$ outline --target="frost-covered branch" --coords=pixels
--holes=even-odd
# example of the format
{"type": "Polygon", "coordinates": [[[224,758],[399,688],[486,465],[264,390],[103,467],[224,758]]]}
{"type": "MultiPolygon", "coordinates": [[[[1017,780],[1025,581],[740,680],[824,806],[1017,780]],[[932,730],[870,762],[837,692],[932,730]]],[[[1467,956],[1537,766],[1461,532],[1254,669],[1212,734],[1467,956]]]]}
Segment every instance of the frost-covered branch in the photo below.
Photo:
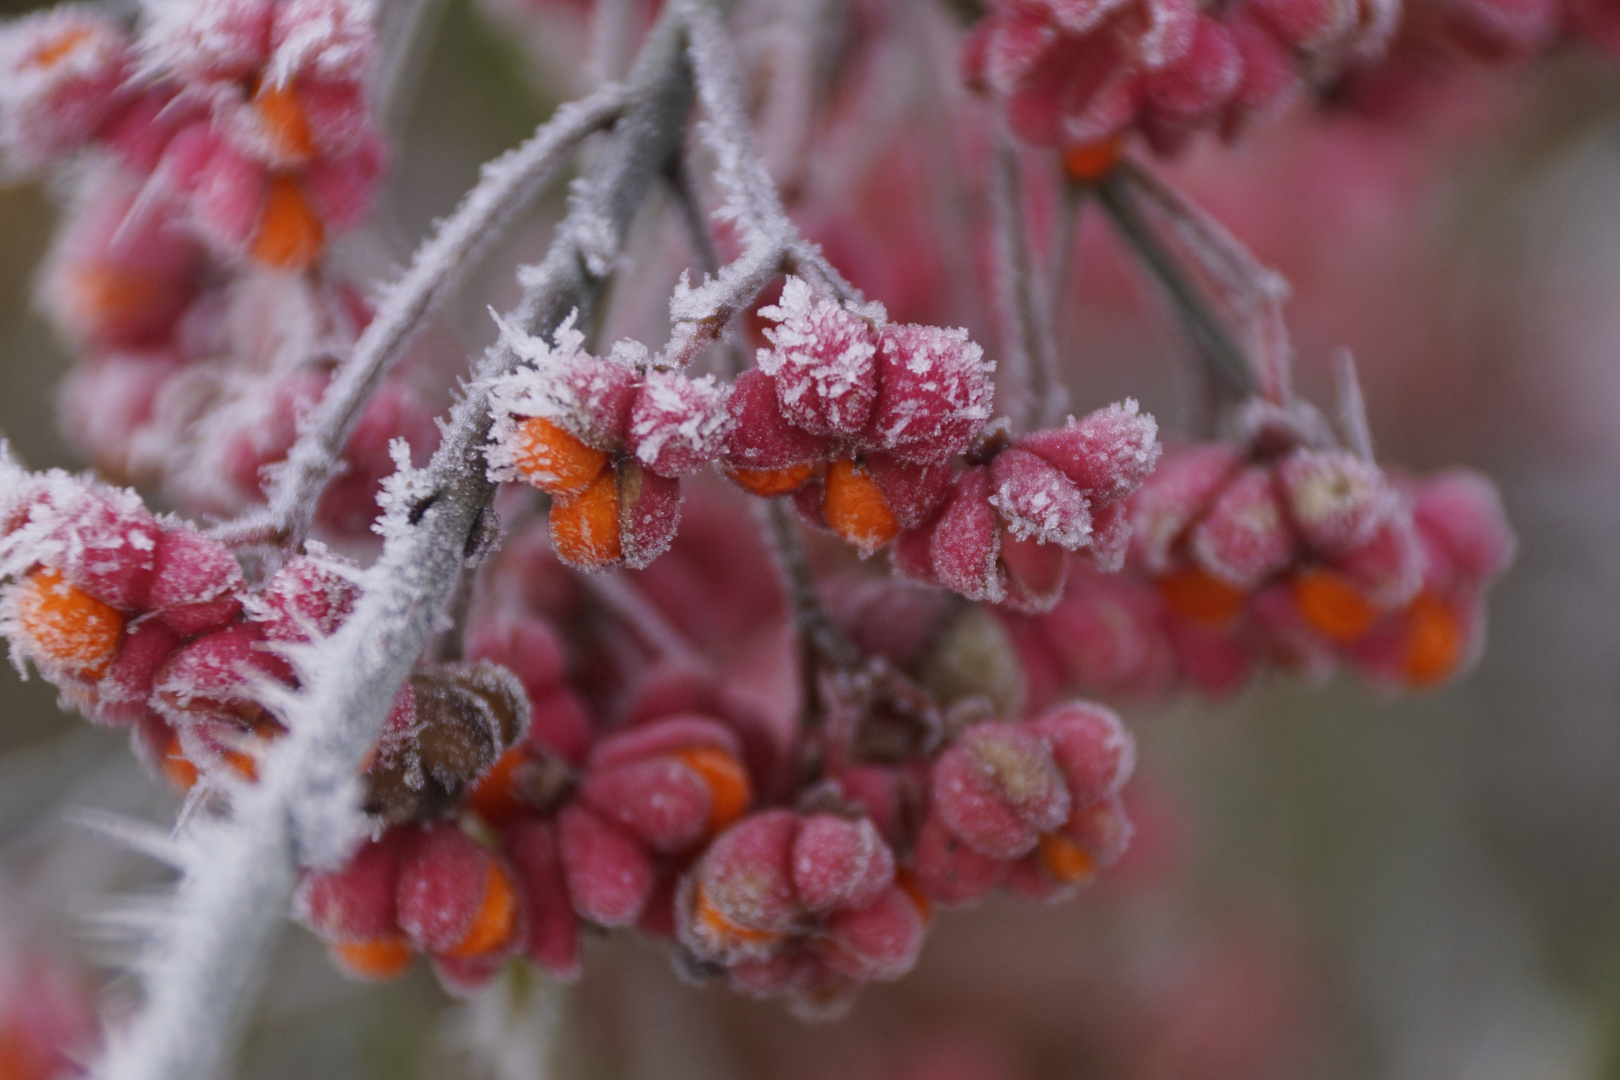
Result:
{"type": "MultiPolygon", "coordinates": [[[[993,159],[990,192],[997,265],[997,299],[1002,329],[1004,361],[1011,378],[1008,413],[1017,431],[1059,423],[1066,411],[1067,395],[1057,372],[1056,351],[1046,284],[1032,245],[1024,204],[1022,172],[1011,133],[999,130],[993,159]]],[[[1062,233],[1055,242],[1065,243],[1062,233]]]]}
{"type": "Polygon", "coordinates": [[[526,143],[484,165],[479,183],[419,247],[407,271],[388,292],[303,430],[285,461],[276,472],[266,509],[221,529],[225,538],[263,540],[295,546],[305,538],[319,496],[336,469],[342,450],[367,401],[428,319],[456,289],[465,273],[555,175],[584,138],[610,122],[626,106],[626,89],[615,83],[579,101],[562,106],[526,143]]]}
{"type": "Polygon", "coordinates": [[[670,342],[659,362],[663,366],[682,367],[715,340],[732,318],[745,309],[777,274],[790,271],[808,279],[823,293],[858,302],[860,293],[832,267],[817,247],[803,238],[787,213],[758,148],[747,118],[733,46],[713,6],[700,0],[684,0],[674,6],[688,28],[691,62],[704,120],[699,131],[715,158],[715,177],[727,196],[718,216],[736,225],[743,245],[742,255],[694,288],[684,277],[671,300],[670,311],[675,324],[670,342]]]}
{"type": "MultiPolygon", "coordinates": [[[[362,829],[356,775],[400,687],[427,642],[442,604],[465,568],[494,488],[485,475],[483,448],[490,425],[489,384],[520,361],[504,339],[487,353],[448,422],[441,447],[422,471],[403,465],[388,484],[382,556],[365,575],[363,593],[345,625],[316,648],[297,658],[304,689],[270,704],[286,718],[290,732],[267,753],[260,782],[237,792],[230,820],[201,821],[183,839],[189,853],[171,915],[146,959],[148,1003],[128,1029],[115,1035],[95,1075],[105,1080],[203,1080],[218,1070],[288,907],[299,865],[330,866],[341,860],[362,829]]],[[[521,274],[525,296],[510,322],[548,335],[570,311],[591,306],[616,258],[632,216],[680,140],[691,95],[678,24],[666,17],[653,33],[632,72],[625,109],[588,177],[577,184],[571,206],[543,263],[521,274]]]]}
{"type": "Polygon", "coordinates": [[[1164,290],[1211,373],[1227,393],[1240,399],[1255,391],[1255,374],[1247,354],[1144,217],[1129,180],[1117,169],[1095,186],[1098,198],[1120,234],[1164,290]]]}

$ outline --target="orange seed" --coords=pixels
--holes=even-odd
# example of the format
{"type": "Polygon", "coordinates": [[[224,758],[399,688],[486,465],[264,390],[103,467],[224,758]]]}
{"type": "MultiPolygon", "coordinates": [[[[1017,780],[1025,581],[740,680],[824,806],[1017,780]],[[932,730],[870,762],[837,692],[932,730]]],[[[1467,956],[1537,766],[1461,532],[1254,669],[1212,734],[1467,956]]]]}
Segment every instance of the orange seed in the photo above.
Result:
{"type": "Polygon", "coordinates": [[[1331,640],[1343,644],[1357,640],[1366,634],[1380,614],[1379,609],[1351,584],[1339,575],[1322,569],[1312,569],[1301,572],[1293,580],[1292,591],[1302,616],[1315,630],[1331,640]]]}
{"type": "Polygon", "coordinates": [[[700,775],[710,793],[711,802],[707,829],[712,834],[717,833],[742,816],[751,801],[751,788],[747,774],[740,763],[730,754],[716,748],[702,747],[677,752],[674,756],[700,775]]]}
{"type": "Polygon", "coordinates": [[[727,473],[731,479],[746,491],[757,496],[770,497],[790,493],[804,484],[814,472],[814,463],[804,463],[775,469],[752,469],[728,466],[727,473]]]}
{"type": "Polygon", "coordinates": [[[251,249],[252,257],[267,265],[282,270],[304,270],[319,258],[324,244],[324,227],[296,180],[287,176],[276,176],[270,182],[251,249]]]}
{"type": "Polygon", "coordinates": [[[1413,600],[1406,613],[1407,624],[1404,663],[1405,674],[1410,684],[1416,687],[1434,686],[1449,677],[1461,662],[1463,650],[1463,632],[1459,618],[1442,600],[1429,593],[1423,593],[1413,600]]]}
{"type": "Polygon", "coordinates": [[[465,937],[445,955],[454,958],[468,958],[484,955],[505,945],[510,940],[516,926],[517,910],[517,893],[506,872],[499,864],[492,860],[488,864],[485,888],[482,901],[465,937]]]}
{"type": "Polygon", "coordinates": [[[550,514],[551,539],[557,555],[574,568],[585,570],[602,570],[617,564],[622,559],[622,548],[616,480],[612,470],[603,470],[581,493],[572,498],[554,502],[550,514]]]}
{"type": "Polygon", "coordinates": [[[842,537],[859,548],[863,557],[880,548],[894,538],[900,530],[899,523],[877,485],[866,470],[849,459],[832,462],[827,471],[822,509],[828,525],[842,537]]]}
{"type": "Polygon", "coordinates": [[[332,943],[331,950],[343,968],[360,977],[375,980],[393,979],[404,973],[412,958],[412,949],[403,938],[383,938],[367,941],[332,943]]]}
{"type": "Polygon", "coordinates": [[[17,620],[37,656],[62,665],[89,679],[98,679],[105,673],[119,647],[125,623],[124,617],[116,610],[78,587],[66,582],[58,571],[46,568],[35,571],[20,587],[15,603],[17,620]]]}
{"type": "Polygon", "coordinates": [[[1053,879],[1062,884],[1071,884],[1088,878],[1095,871],[1095,861],[1082,847],[1066,837],[1054,832],[1041,835],[1038,845],[1038,853],[1040,862],[1053,879]]]}
{"type": "Polygon", "coordinates": [[[1196,566],[1173,571],[1159,578],[1157,583],[1162,595],[1173,610],[1189,620],[1207,625],[1218,626],[1228,623],[1240,612],[1247,597],[1245,592],[1218,579],[1196,566]]]}
{"type": "Polygon", "coordinates": [[[282,163],[293,164],[304,162],[314,154],[314,147],[306,114],[291,85],[270,85],[261,88],[255,100],[255,104],[276,158],[282,163]]]}
{"type": "Polygon", "coordinates": [[[1080,183],[1091,183],[1101,180],[1114,169],[1120,160],[1123,137],[1121,133],[1102,140],[1080,144],[1067,148],[1063,153],[1063,166],[1068,179],[1080,183]]]}
{"type": "Polygon", "coordinates": [[[516,466],[527,482],[555,496],[572,496],[584,491],[590,483],[600,475],[608,462],[608,455],[587,445],[563,428],[542,417],[525,419],[516,429],[516,466]]]}

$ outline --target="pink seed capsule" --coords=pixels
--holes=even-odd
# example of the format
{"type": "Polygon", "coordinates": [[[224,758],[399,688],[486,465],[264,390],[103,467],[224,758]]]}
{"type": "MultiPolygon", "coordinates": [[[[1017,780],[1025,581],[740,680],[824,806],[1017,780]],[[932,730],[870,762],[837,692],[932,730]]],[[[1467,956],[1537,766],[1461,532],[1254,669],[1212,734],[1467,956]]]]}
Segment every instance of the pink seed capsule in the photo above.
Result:
{"type": "Polygon", "coordinates": [[[147,710],[157,672],[180,645],[182,639],[159,618],[147,617],[130,624],[107,672],[96,688],[98,703],[92,719],[121,726],[135,722],[147,710]]]}
{"type": "Polygon", "coordinates": [[[992,480],[988,469],[981,466],[968,469],[958,476],[951,496],[933,528],[929,543],[929,555],[933,577],[941,585],[975,601],[999,601],[1004,593],[998,564],[1000,531],[997,515],[990,502],[992,480]]]}
{"type": "Polygon", "coordinates": [[[396,897],[402,854],[407,844],[415,841],[416,827],[406,826],[390,829],[377,838],[362,843],[345,865],[336,870],[306,874],[300,883],[293,907],[297,919],[329,941],[368,941],[398,937],[401,933],[397,918],[396,897]]]}
{"type": "Polygon", "coordinates": [[[274,0],[192,0],[188,3],[156,5],[149,8],[140,46],[150,62],[185,79],[226,81],[247,77],[269,59],[271,28],[276,8],[274,0]]]}
{"type": "Polygon", "coordinates": [[[829,967],[851,978],[863,981],[889,981],[902,977],[914,966],[921,949],[926,927],[923,915],[913,898],[902,887],[890,885],[864,906],[837,911],[827,921],[820,951],[829,967]]]}
{"type": "Polygon", "coordinates": [[[359,0],[284,0],[276,8],[269,35],[269,45],[273,52],[273,69],[291,74],[307,74],[319,79],[355,79],[366,70],[374,55],[376,39],[375,15],[372,6],[359,0]]]}
{"type": "Polygon", "coordinates": [[[656,852],[676,852],[690,847],[704,835],[710,812],[710,792],[701,775],[674,756],[659,756],[609,767],[589,769],[578,793],[582,802],[606,820],[613,822],[656,852]]]}
{"type": "Polygon", "coordinates": [[[874,482],[902,529],[914,528],[926,522],[944,502],[951,490],[952,470],[949,464],[919,465],[882,453],[867,453],[862,460],[864,469],[874,482]]]}
{"type": "Polygon", "coordinates": [[[264,165],[222,140],[215,144],[205,164],[197,169],[188,207],[195,230],[208,243],[226,254],[245,255],[257,230],[269,188],[269,176],[264,165]]]}
{"type": "Polygon", "coordinates": [[[561,637],[551,623],[527,613],[502,613],[472,620],[466,633],[464,649],[466,658],[473,661],[487,659],[505,666],[517,676],[528,696],[536,700],[550,693],[561,684],[566,663],[561,637]]]}
{"type": "Polygon", "coordinates": [[[602,926],[632,926],[642,913],[654,886],[655,871],[646,849],[629,834],[576,802],[565,806],[558,817],[559,848],[569,892],[576,912],[583,918],[602,926]]]}
{"type": "Polygon", "coordinates": [[[256,623],[261,626],[267,641],[303,642],[330,635],[337,630],[352,609],[360,594],[359,586],[328,559],[304,555],[289,560],[266,584],[256,598],[253,615],[256,623]]]}
{"type": "MultiPolygon", "coordinates": [[[[1221,127],[1222,136],[1229,139],[1240,133],[1251,119],[1278,107],[1298,94],[1303,85],[1290,47],[1244,8],[1226,17],[1226,25],[1242,63],[1242,78],[1231,97],[1221,127]]],[[[1304,0],[1300,7],[1317,6],[1317,0],[1304,0]]]]}
{"type": "Polygon", "coordinates": [[[1047,741],[1057,766],[1064,776],[1073,805],[1083,805],[1117,794],[1133,773],[1135,760],[1134,740],[1113,711],[1102,706],[1083,702],[1074,702],[1052,709],[1023,726],[1047,741]]]}
{"type": "Polygon", "coordinates": [[[1516,542],[1496,487],[1486,477],[1458,468],[1421,482],[1415,497],[1413,512],[1419,529],[1444,550],[1452,572],[1460,582],[1482,585],[1503,572],[1512,561],[1516,542]]]}
{"type": "Polygon", "coordinates": [[[943,824],[975,850],[992,858],[1015,859],[1033,848],[1040,834],[1057,827],[1069,815],[1070,796],[1047,743],[1037,735],[1012,724],[982,723],[969,728],[955,744],[939,756],[933,771],[934,809],[943,824]]]}
{"type": "Polygon", "coordinates": [[[1089,854],[1098,866],[1107,866],[1117,861],[1129,845],[1133,829],[1122,801],[1116,795],[1075,808],[1061,828],[1062,834],[1075,842],[1089,854]]]}
{"type": "Polygon", "coordinates": [[[362,139],[354,148],[336,157],[320,157],[310,164],[303,178],[303,192],[315,214],[325,227],[335,233],[346,232],[362,224],[370,211],[378,182],[388,163],[387,149],[380,137],[372,133],[371,137],[362,139]]]}
{"type": "Polygon", "coordinates": [[[1177,61],[1153,73],[1144,82],[1144,123],[1151,137],[1160,131],[1176,143],[1219,112],[1239,86],[1242,79],[1242,59],[1230,34],[1221,21],[1207,14],[1199,13],[1191,46],[1177,61]]]}
{"type": "Polygon", "coordinates": [[[594,734],[588,713],[576,694],[560,686],[533,700],[532,720],[524,742],[544,753],[555,754],[571,764],[580,764],[589,751],[594,734]]]}
{"type": "Polygon", "coordinates": [[[1425,560],[1423,543],[1409,513],[1404,507],[1388,516],[1380,526],[1360,544],[1333,561],[1332,567],[1376,607],[1393,608],[1408,602],[1422,586],[1425,560]]]}
{"type": "Polygon", "coordinates": [[[1128,399],[1075,420],[1072,416],[1064,427],[1033,432],[1019,439],[1014,448],[1036,454],[1060,470],[1092,504],[1099,506],[1121,499],[1136,490],[1153,470],[1163,450],[1158,441],[1156,420],[1149,414],[1141,413],[1136,400],[1128,399]]]}
{"type": "Polygon", "coordinates": [[[969,339],[965,330],[919,325],[888,326],[882,330],[876,368],[878,392],[863,438],[869,447],[921,465],[940,464],[966,449],[973,435],[990,419],[994,389],[989,377],[994,365],[984,362],[982,348],[969,339]]]}
{"type": "Polygon", "coordinates": [[[662,476],[631,461],[623,460],[615,468],[618,507],[620,550],[624,565],[633,569],[644,569],[668,550],[675,538],[679,526],[682,497],[680,481],[662,476]]]}
{"type": "Polygon", "coordinates": [[[976,851],[947,828],[936,811],[927,817],[917,835],[912,868],[919,886],[926,895],[939,902],[950,905],[970,904],[986,896],[1004,880],[1012,865],[1010,860],[993,858],[976,851]]]}
{"type": "Polygon", "coordinates": [[[1004,577],[1005,603],[1010,609],[1028,614],[1036,614],[1051,610],[1062,597],[1068,576],[1069,561],[1063,549],[1055,544],[1042,544],[1034,539],[1022,539],[1005,532],[999,540],[999,558],[1004,577]]]}
{"type": "Polygon", "coordinates": [[[748,816],[716,839],[691,875],[680,929],[682,942],[699,955],[726,963],[767,954],[784,936],[798,928],[800,914],[791,874],[791,852],[800,822],[790,810],[773,810],[748,816]]]}
{"type": "Polygon", "coordinates": [[[15,168],[30,169],[40,167],[83,146],[129,94],[124,88],[130,60],[129,45],[117,26],[86,8],[64,6],[8,22],[0,34],[0,135],[7,157],[15,168]]]}
{"type": "Polygon", "coordinates": [[[480,844],[452,823],[436,822],[425,825],[409,837],[401,854],[396,897],[399,926],[417,947],[450,959],[468,959],[504,956],[515,946],[522,928],[520,899],[510,870],[480,844]]]}
{"type": "Polygon", "coordinates": [[[736,468],[759,470],[775,470],[822,459],[828,452],[828,441],[788,422],[779,407],[776,379],[759,368],[752,368],[740,375],[735,381],[726,405],[731,421],[724,452],[727,463],[736,468]]]}
{"type": "Polygon", "coordinates": [[[872,903],[894,881],[895,865],[893,853],[869,818],[847,819],[828,814],[812,814],[801,821],[790,856],[793,885],[802,906],[812,913],[826,913],[841,909],[860,909],[872,903]]]}
{"type": "Polygon", "coordinates": [[[804,280],[789,277],[777,305],[759,309],[762,317],[776,321],[763,332],[772,347],[759,353],[759,368],[775,378],[778,403],[783,416],[793,425],[814,436],[853,438],[866,426],[879,392],[874,360],[877,352],[877,335],[869,322],[828,300],[817,300],[804,280]]]}
{"type": "Polygon", "coordinates": [[[1205,516],[1194,528],[1189,538],[1189,551],[1201,568],[1221,581],[1242,590],[1253,589],[1289,564],[1295,556],[1296,544],[1269,469],[1254,466],[1241,471],[1214,500],[1205,516]]]}
{"type": "Polygon", "coordinates": [[[731,419],[726,407],[727,389],[708,375],[696,380],[676,371],[651,371],[646,374],[631,407],[628,432],[630,449],[641,466],[660,476],[674,478],[695,474],[712,463],[724,449],[731,419]]]}
{"type": "Polygon", "coordinates": [[[223,712],[238,715],[245,722],[255,719],[260,710],[253,699],[252,679],[266,675],[291,682],[291,671],[283,659],[261,648],[262,634],[250,623],[236,623],[202,636],[173,652],[154,678],[153,704],[174,724],[182,725],[199,715],[223,712]]]}
{"type": "Polygon", "coordinates": [[[1131,556],[1148,573],[1157,576],[1173,569],[1178,555],[1178,546],[1192,523],[1204,513],[1209,502],[1226,483],[1238,464],[1239,454],[1225,443],[1212,443],[1178,450],[1167,454],[1127,504],[1131,528],[1131,556]]]}
{"type": "Polygon", "coordinates": [[[548,819],[525,815],[508,823],[503,832],[503,853],[514,870],[526,910],[527,933],[523,948],[526,955],[555,977],[568,981],[576,980],[581,972],[578,939],[578,921],[568,896],[555,823],[548,819]]]}
{"type": "Polygon", "coordinates": [[[240,596],[246,587],[240,566],[228,549],[186,525],[163,532],[154,553],[153,572],[147,604],[150,609],[160,612],[164,621],[178,634],[189,636],[225,625],[241,610],[240,596]]]}
{"type": "Polygon", "coordinates": [[[1296,449],[1277,465],[1277,477],[1291,518],[1302,539],[1321,557],[1331,558],[1348,553],[1367,541],[1378,527],[1399,508],[1399,499],[1380,470],[1374,465],[1344,451],[1296,449]]]}
{"type": "Polygon", "coordinates": [[[1099,570],[1109,574],[1118,573],[1124,566],[1129,553],[1133,529],[1128,503],[1116,502],[1104,506],[1092,513],[1092,535],[1090,544],[1078,553],[1099,570]]]}
{"type": "Polygon", "coordinates": [[[157,552],[164,530],[132,493],[103,490],[86,491],[85,497],[64,512],[54,538],[64,546],[61,572],[66,579],[97,599],[126,613],[147,610],[157,552]]]}
{"type": "Polygon", "coordinates": [[[1089,501],[1070,479],[1044,458],[1015,446],[999,454],[990,467],[994,492],[990,498],[1014,538],[1076,551],[1090,541],[1092,529],[1089,501]]]}

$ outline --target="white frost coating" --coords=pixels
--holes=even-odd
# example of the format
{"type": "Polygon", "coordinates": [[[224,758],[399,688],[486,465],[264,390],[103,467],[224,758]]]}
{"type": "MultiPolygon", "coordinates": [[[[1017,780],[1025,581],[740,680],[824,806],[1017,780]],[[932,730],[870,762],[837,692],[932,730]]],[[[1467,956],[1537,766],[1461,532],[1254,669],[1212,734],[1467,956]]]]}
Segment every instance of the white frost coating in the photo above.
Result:
{"type": "MultiPolygon", "coordinates": [[[[630,436],[638,461],[651,468],[668,454],[678,454],[692,462],[711,462],[720,455],[734,422],[727,409],[729,387],[718,383],[711,374],[693,380],[678,372],[654,371],[649,373],[641,388],[632,413],[630,436]]],[[[698,470],[682,468],[683,473],[698,470]]]]}
{"type": "Polygon", "coordinates": [[[1004,480],[987,500],[1001,512],[1010,532],[1020,540],[1034,539],[1041,544],[1052,543],[1073,552],[1091,542],[1092,528],[1088,501],[1073,485],[1054,473],[1055,482],[1036,484],[1004,480]]]}
{"type": "Polygon", "coordinates": [[[286,0],[277,11],[275,50],[266,69],[267,82],[283,86],[296,75],[306,72],[333,78],[354,78],[356,74],[370,68],[376,51],[376,3],[372,0],[286,0]]]}
{"type": "Polygon", "coordinates": [[[458,285],[464,272],[561,167],[582,140],[620,114],[629,98],[624,87],[615,84],[603,87],[585,99],[564,105],[524,144],[483,166],[478,184],[415,252],[408,270],[385,295],[347,362],[340,368],[278,474],[264,516],[252,518],[227,531],[285,536],[295,543],[306,535],[319,493],[334,474],[341,451],[371,394],[421,327],[458,285]]]}

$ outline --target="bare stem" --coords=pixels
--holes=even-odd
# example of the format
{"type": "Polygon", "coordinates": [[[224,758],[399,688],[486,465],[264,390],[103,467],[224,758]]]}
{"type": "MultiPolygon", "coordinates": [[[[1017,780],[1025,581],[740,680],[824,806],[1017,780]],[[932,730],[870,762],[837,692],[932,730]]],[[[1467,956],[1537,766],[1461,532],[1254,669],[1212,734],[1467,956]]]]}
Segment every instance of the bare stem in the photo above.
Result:
{"type": "Polygon", "coordinates": [[[459,285],[465,273],[554,176],[585,137],[607,125],[625,108],[627,93],[616,84],[563,107],[524,144],[484,166],[479,183],[418,248],[407,271],[389,291],[307,423],[284,463],[276,470],[267,508],[221,527],[215,534],[231,543],[278,542],[295,549],[306,538],[319,496],[334,474],[343,448],[371,395],[423,326],[459,285]]]}
{"type": "Polygon", "coordinates": [[[1214,379],[1233,397],[1248,397],[1255,390],[1255,378],[1247,355],[1186,274],[1174,255],[1161,241],[1142,215],[1127,181],[1117,169],[1095,186],[1098,198],[1118,231],[1163,288],[1214,379]]]}
{"type": "Polygon", "coordinates": [[[1067,397],[1057,375],[1054,337],[1050,322],[1051,309],[1032,245],[1023,203],[1022,171],[1011,135],[1005,128],[998,131],[991,178],[991,207],[996,241],[998,306],[1003,330],[1003,358],[1006,370],[1012,377],[1007,411],[1016,432],[1051,422],[1049,418],[1063,416],[1067,397]]]}
{"type": "MultiPolygon", "coordinates": [[[[431,634],[437,614],[461,573],[493,492],[482,454],[490,425],[489,382],[521,361],[505,344],[496,344],[479,363],[477,376],[452,411],[443,442],[425,469],[401,468],[390,482],[383,553],[369,571],[354,612],[336,633],[301,658],[302,690],[266,701],[287,716],[291,732],[268,752],[259,782],[238,790],[230,820],[203,820],[185,838],[191,850],[168,923],[144,960],[148,1001],[126,1030],[113,1034],[95,1075],[103,1080],[200,1080],[218,1073],[288,907],[299,865],[339,865],[361,833],[357,773],[398,691],[431,634]]],[[[635,64],[625,110],[586,181],[580,185],[545,261],[523,274],[524,297],[511,321],[534,332],[551,333],[570,310],[592,305],[635,211],[679,141],[691,100],[678,23],[664,18],[635,64]]]]}
{"type": "MultiPolygon", "coordinates": [[[[822,606],[799,529],[782,499],[772,499],[766,504],[767,534],[772,543],[796,629],[802,646],[811,653],[811,659],[823,659],[839,668],[853,670],[862,658],[855,646],[833,623],[822,606]]],[[[806,680],[814,680],[813,665],[804,672],[806,680]]]]}
{"type": "Polygon", "coordinates": [[[1284,277],[1262,264],[1226,227],[1179,191],[1134,161],[1121,162],[1118,172],[1172,228],[1187,250],[1222,291],[1224,302],[1243,327],[1251,344],[1252,365],[1259,392],[1278,404],[1287,401],[1290,390],[1291,348],[1281,310],[1290,290],[1284,277]]]}

